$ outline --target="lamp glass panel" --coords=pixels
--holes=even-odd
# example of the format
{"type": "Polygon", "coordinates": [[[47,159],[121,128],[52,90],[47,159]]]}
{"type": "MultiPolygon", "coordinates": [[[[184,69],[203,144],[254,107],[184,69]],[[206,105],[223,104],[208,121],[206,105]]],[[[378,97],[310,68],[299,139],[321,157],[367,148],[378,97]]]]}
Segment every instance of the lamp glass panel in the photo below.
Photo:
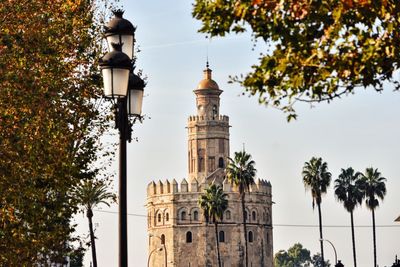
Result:
{"type": "Polygon", "coordinates": [[[107,42],[108,46],[108,51],[111,52],[115,50],[113,46],[111,45],[114,44],[118,44],[120,43],[119,36],[120,35],[116,34],[114,35],[110,35],[106,37],[107,42]]]}
{"type": "MultiPolygon", "coordinates": [[[[122,35],[121,38],[121,42],[123,43],[122,48],[122,52],[126,54],[131,60],[133,56],[133,43],[134,37],[131,35],[122,35]]],[[[111,44],[113,43],[116,44],[120,44],[120,42],[119,35],[112,35],[107,37],[107,40],[109,52],[111,52],[115,50],[111,44]]]]}
{"type": "Polygon", "coordinates": [[[122,48],[122,52],[126,54],[131,60],[133,57],[133,51],[134,39],[132,35],[122,35],[121,38],[123,44],[122,48]]]}
{"type": "Polygon", "coordinates": [[[144,91],[142,90],[129,90],[129,100],[127,104],[129,105],[128,108],[129,115],[136,116],[141,115],[142,109],[143,95],[144,91]]]}
{"type": "Polygon", "coordinates": [[[104,93],[105,97],[111,98],[114,97],[124,97],[127,95],[127,91],[129,76],[129,70],[127,69],[108,68],[102,70],[104,86],[104,93]]]}

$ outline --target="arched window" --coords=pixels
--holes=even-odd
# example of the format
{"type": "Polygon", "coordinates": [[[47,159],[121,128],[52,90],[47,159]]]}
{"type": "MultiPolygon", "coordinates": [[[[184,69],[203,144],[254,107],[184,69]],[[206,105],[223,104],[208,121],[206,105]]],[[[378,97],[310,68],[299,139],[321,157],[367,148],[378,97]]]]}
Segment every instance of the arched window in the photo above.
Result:
{"type": "Polygon", "coordinates": [[[189,230],[186,234],[186,243],[192,243],[192,234],[189,230]]]}
{"type": "Polygon", "coordinates": [[[162,245],[165,244],[165,236],[163,233],[160,238],[161,238],[161,243],[162,245]]]}
{"type": "Polygon", "coordinates": [[[231,212],[228,210],[227,209],[225,216],[226,220],[231,220],[231,212]]]}
{"type": "Polygon", "coordinates": [[[196,209],[193,213],[193,219],[194,221],[198,221],[199,217],[198,219],[198,212],[196,209]]]}
{"type": "Polygon", "coordinates": [[[224,168],[224,159],[221,157],[220,156],[218,163],[218,167],[220,168],[224,168]]]}
{"type": "Polygon", "coordinates": [[[254,232],[250,231],[248,233],[248,240],[251,244],[253,241],[253,233],[254,232]]]}
{"type": "Polygon", "coordinates": [[[169,213],[165,213],[167,214],[165,216],[167,217],[165,217],[167,222],[168,220],[169,222],[169,213]]]}
{"type": "Polygon", "coordinates": [[[215,104],[212,109],[212,118],[215,119],[217,115],[217,107],[215,104]]]}
{"type": "Polygon", "coordinates": [[[157,221],[160,222],[161,222],[161,213],[158,213],[157,217],[157,221]]]}
{"type": "Polygon", "coordinates": [[[219,237],[217,238],[219,238],[219,242],[225,242],[225,236],[224,231],[220,231],[219,233],[219,237]]]}
{"type": "Polygon", "coordinates": [[[181,221],[185,221],[186,219],[186,213],[187,212],[183,211],[181,213],[181,221]]]}
{"type": "Polygon", "coordinates": [[[252,211],[252,220],[255,221],[256,221],[256,212],[254,211],[252,211]]]}
{"type": "Polygon", "coordinates": [[[246,210],[244,213],[244,218],[246,222],[248,219],[248,214],[246,210]]]}

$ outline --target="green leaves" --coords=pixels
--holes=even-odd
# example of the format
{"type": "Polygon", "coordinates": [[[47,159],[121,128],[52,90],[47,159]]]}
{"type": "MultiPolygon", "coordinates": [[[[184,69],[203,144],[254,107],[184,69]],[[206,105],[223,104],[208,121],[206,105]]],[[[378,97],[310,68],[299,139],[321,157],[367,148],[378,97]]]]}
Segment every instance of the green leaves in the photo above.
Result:
{"type": "MultiPolygon", "coordinates": [[[[286,251],[285,250],[281,250],[276,253],[274,257],[274,263],[275,267],[300,267],[305,266],[303,267],[312,266],[323,266],[317,262],[322,260],[319,254],[316,254],[311,257],[311,254],[309,250],[303,247],[302,243],[296,243],[286,251]]],[[[330,266],[329,261],[326,261],[324,266],[328,267],[330,266]]]]}
{"type": "Polygon", "coordinates": [[[241,33],[244,29],[244,25],[248,25],[256,38],[261,38],[272,46],[272,53],[262,56],[257,64],[252,67],[252,71],[241,79],[234,80],[242,85],[247,93],[258,97],[261,103],[281,109],[293,118],[295,101],[310,102],[330,101],[351,91],[355,87],[373,88],[378,91],[383,90],[383,82],[392,80],[393,73],[400,65],[400,22],[399,18],[400,2],[391,0],[374,1],[370,0],[356,1],[351,0],[293,1],[217,1],[197,0],[194,5],[193,16],[202,22],[203,26],[200,31],[215,36],[223,36],[229,32],[241,33]],[[265,64],[272,61],[275,64],[265,64]]]}
{"type": "Polygon", "coordinates": [[[349,168],[341,170],[341,174],[339,176],[335,181],[335,195],[341,203],[342,201],[344,206],[348,212],[352,212],[357,205],[361,204],[362,200],[364,196],[363,187],[361,181],[362,174],[353,170],[350,166],[349,168]]]}
{"type": "Polygon", "coordinates": [[[318,206],[322,200],[322,195],[326,193],[331,181],[331,174],[328,170],[327,163],[323,161],[321,157],[317,158],[318,157],[312,157],[309,162],[305,162],[302,173],[303,181],[305,188],[311,191],[313,201],[312,204],[314,208],[316,202],[318,206]]]}
{"type": "Polygon", "coordinates": [[[203,210],[207,223],[210,218],[212,223],[216,223],[217,221],[222,219],[224,211],[228,208],[227,194],[224,193],[222,187],[215,184],[211,184],[200,197],[198,202],[200,207],[203,210]]]}
{"type": "Polygon", "coordinates": [[[371,167],[366,169],[364,174],[362,174],[361,181],[361,186],[365,195],[366,204],[369,209],[374,210],[379,206],[379,199],[383,200],[386,194],[386,178],[382,177],[380,172],[376,169],[371,167]]]}
{"type": "Polygon", "coordinates": [[[229,162],[226,170],[228,179],[234,184],[238,186],[240,195],[244,194],[246,190],[249,190],[250,186],[254,183],[254,179],[256,174],[255,163],[251,158],[251,155],[246,153],[245,151],[240,151],[234,153],[234,158],[228,158],[229,162]]]}

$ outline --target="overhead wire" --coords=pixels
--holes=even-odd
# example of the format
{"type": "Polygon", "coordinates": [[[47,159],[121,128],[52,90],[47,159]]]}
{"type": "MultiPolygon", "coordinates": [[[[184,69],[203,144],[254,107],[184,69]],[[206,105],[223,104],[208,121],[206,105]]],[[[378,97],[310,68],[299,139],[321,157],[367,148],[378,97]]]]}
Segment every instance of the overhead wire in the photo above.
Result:
{"type": "MultiPolygon", "coordinates": [[[[313,224],[280,224],[276,223],[278,224],[272,224],[273,227],[284,227],[303,228],[314,228],[319,227],[319,225],[313,224]]],[[[149,216],[141,214],[131,213],[127,213],[128,216],[146,218],[148,217],[154,220],[155,216],[149,216]]],[[[341,225],[337,224],[339,225],[323,225],[324,228],[349,228],[352,226],[348,225],[341,225]]],[[[383,225],[376,225],[376,228],[400,228],[400,224],[396,225],[385,224],[383,225]]],[[[118,212],[114,211],[110,211],[95,209],[94,211],[105,213],[114,214],[118,214],[118,212]]],[[[371,225],[356,225],[353,227],[358,228],[370,228],[373,226],[371,225]]],[[[173,218],[170,219],[179,219],[175,217],[173,218]]]]}

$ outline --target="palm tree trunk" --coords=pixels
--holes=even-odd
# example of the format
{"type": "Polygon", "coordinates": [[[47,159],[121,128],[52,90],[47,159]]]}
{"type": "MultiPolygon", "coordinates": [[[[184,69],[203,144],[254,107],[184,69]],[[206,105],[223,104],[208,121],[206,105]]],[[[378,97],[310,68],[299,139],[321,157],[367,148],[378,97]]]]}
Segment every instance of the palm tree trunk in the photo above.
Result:
{"type": "Polygon", "coordinates": [[[353,251],[354,267],[357,267],[356,258],[356,254],[355,239],[354,226],[353,211],[350,212],[351,218],[351,225],[352,237],[353,251]]]}
{"type": "Polygon", "coordinates": [[[373,240],[374,256],[374,267],[377,267],[377,260],[376,243],[376,236],[375,227],[376,229],[375,222],[375,216],[374,209],[372,209],[372,215],[373,231],[373,240]]]}
{"type": "Polygon", "coordinates": [[[247,232],[246,221],[247,219],[245,215],[245,193],[241,194],[242,213],[243,215],[243,228],[244,232],[245,248],[245,266],[248,267],[248,249],[247,236],[247,232]]]}
{"type": "Polygon", "coordinates": [[[321,266],[324,267],[325,267],[324,255],[323,242],[322,224],[322,220],[321,207],[321,203],[317,203],[319,216],[319,222],[320,238],[321,254],[321,261],[322,259],[321,266]]]}
{"type": "Polygon", "coordinates": [[[215,220],[214,222],[215,230],[216,246],[217,252],[218,266],[221,267],[222,267],[221,262],[220,253],[219,246],[218,225],[218,224],[215,220]]]}
{"type": "Polygon", "coordinates": [[[93,227],[92,216],[93,218],[93,213],[91,209],[88,209],[87,211],[87,215],[89,223],[90,238],[91,246],[92,253],[93,267],[97,267],[97,260],[95,243],[95,239],[93,227]]]}

